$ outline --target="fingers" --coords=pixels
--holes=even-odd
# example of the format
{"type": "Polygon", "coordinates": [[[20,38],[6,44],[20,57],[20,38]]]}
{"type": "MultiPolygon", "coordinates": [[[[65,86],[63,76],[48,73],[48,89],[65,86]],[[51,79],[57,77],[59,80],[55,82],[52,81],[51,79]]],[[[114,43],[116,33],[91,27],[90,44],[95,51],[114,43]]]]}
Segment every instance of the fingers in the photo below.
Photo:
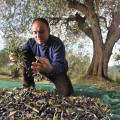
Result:
{"type": "Polygon", "coordinates": [[[31,63],[35,66],[39,66],[41,64],[34,62],[31,63]]]}
{"type": "Polygon", "coordinates": [[[51,64],[48,59],[36,56],[35,58],[39,60],[41,63],[40,65],[40,63],[32,62],[33,66],[30,68],[32,68],[34,72],[43,72],[50,73],[53,69],[52,65],[51,64]]]}
{"type": "Polygon", "coordinates": [[[48,59],[36,56],[35,58],[41,62],[43,64],[49,61],[48,60],[48,59]]]}
{"type": "Polygon", "coordinates": [[[43,67],[40,63],[32,62],[33,67],[32,65],[31,68],[32,68],[34,73],[41,72],[43,71],[43,67]]]}
{"type": "Polygon", "coordinates": [[[14,59],[15,53],[11,53],[9,56],[10,60],[15,63],[18,62],[14,59]]]}

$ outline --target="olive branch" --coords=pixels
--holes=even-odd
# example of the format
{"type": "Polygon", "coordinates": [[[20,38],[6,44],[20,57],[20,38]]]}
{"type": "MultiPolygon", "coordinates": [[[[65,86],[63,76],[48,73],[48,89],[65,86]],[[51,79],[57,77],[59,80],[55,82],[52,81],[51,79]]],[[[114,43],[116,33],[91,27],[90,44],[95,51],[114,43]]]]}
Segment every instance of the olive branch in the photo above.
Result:
{"type": "Polygon", "coordinates": [[[15,53],[16,54],[12,57],[17,61],[16,65],[18,69],[19,68],[26,67],[25,62],[26,60],[25,55],[25,51],[22,51],[20,44],[11,43],[7,45],[6,44],[6,49],[9,54],[11,53],[15,53]]]}
{"type": "MultiPolygon", "coordinates": [[[[12,57],[17,61],[16,66],[17,69],[23,68],[22,69],[25,67],[27,71],[28,76],[30,73],[31,75],[32,70],[27,67],[25,61],[26,61],[25,52],[27,51],[22,51],[22,48],[20,44],[18,43],[14,44],[16,43],[11,43],[7,45],[5,46],[7,46],[6,49],[9,54],[12,53],[16,54],[12,57]]],[[[41,73],[37,72],[37,73],[32,75],[35,77],[35,76],[38,77],[37,80],[41,75],[42,77],[41,73]]],[[[36,62],[42,64],[37,58],[36,61],[36,62]]],[[[42,78],[39,80],[38,81],[42,80],[42,78]]]]}

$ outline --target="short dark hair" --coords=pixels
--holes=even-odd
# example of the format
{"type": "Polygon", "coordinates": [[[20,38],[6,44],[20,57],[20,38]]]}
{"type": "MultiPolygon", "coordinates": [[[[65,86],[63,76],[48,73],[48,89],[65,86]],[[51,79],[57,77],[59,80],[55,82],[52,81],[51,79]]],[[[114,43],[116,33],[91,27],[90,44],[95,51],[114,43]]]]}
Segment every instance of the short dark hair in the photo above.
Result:
{"type": "Polygon", "coordinates": [[[49,28],[49,24],[47,20],[44,18],[36,18],[35,20],[34,18],[32,25],[37,21],[40,21],[45,23],[48,28],[49,28]]]}

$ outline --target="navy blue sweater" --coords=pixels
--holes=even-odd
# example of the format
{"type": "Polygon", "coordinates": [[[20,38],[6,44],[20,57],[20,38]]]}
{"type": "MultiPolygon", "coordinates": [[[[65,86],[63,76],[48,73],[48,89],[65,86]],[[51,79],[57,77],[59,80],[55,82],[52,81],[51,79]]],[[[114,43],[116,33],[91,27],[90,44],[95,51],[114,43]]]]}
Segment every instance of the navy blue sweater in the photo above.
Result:
{"type": "Polygon", "coordinates": [[[60,73],[67,72],[68,70],[68,65],[67,61],[65,57],[65,47],[63,43],[59,38],[52,35],[50,35],[48,39],[48,40],[45,45],[39,45],[34,39],[34,38],[29,39],[22,47],[22,51],[24,51],[25,49],[26,53],[26,58],[29,63],[30,63],[29,66],[31,63],[31,62],[35,61],[35,56],[43,57],[49,59],[50,63],[52,64],[53,70],[50,74],[47,75],[58,75],[60,73]]]}

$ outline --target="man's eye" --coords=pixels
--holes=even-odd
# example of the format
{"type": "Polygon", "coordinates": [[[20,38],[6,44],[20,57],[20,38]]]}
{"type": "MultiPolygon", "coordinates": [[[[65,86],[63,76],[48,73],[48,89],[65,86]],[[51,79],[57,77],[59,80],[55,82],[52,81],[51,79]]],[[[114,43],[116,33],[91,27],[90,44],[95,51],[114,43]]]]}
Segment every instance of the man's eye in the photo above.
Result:
{"type": "Polygon", "coordinates": [[[35,34],[37,34],[37,32],[32,32],[35,34]]]}
{"type": "Polygon", "coordinates": [[[42,31],[39,31],[39,33],[44,33],[44,30],[40,30],[42,31]]]}

